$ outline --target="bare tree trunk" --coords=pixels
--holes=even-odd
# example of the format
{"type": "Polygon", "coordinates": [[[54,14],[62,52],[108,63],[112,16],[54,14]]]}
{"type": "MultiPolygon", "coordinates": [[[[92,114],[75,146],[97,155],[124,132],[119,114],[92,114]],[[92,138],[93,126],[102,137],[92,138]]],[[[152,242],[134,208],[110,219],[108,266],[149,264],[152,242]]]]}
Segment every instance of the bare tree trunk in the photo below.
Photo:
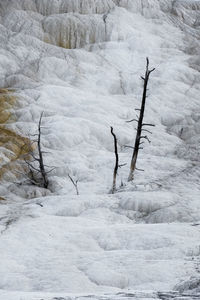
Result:
{"type": "Polygon", "coordinates": [[[134,172],[136,168],[136,164],[139,150],[141,149],[140,146],[142,144],[141,140],[143,139],[147,139],[149,141],[147,136],[142,136],[142,132],[143,130],[146,131],[146,130],[142,128],[145,126],[155,126],[152,124],[147,124],[143,123],[144,114],[146,101],[147,95],[147,91],[148,83],[150,75],[155,69],[156,68],[149,70],[149,60],[147,57],[146,62],[147,60],[146,66],[146,70],[145,77],[141,77],[144,82],[143,91],[143,93],[141,107],[142,108],[138,109],[140,111],[139,118],[140,119],[136,120],[138,124],[134,148],[132,158],[130,167],[130,171],[128,179],[128,181],[132,181],[134,178],[134,172]]]}
{"type": "Polygon", "coordinates": [[[38,139],[37,143],[38,147],[39,161],[39,166],[43,181],[43,184],[44,188],[48,188],[48,184],[49,184],[47,177],[47,174],[45,170],[43,159],[43,154],[41,148],[41,124],[43,113],[42,111],[40,118],[38,126],[38,139]]]}
{"type": "Polygon", "coordinates": [[[113,174],[113,181],[111,193],[114,194],[116,190],[116,179],[119,166],[119,158],[118,153],[117,140],[116,136],[113,131],[113,127],[111,127],[111,133],[114,139],[114,143],[115,159],[115,166],[113,174]]]}

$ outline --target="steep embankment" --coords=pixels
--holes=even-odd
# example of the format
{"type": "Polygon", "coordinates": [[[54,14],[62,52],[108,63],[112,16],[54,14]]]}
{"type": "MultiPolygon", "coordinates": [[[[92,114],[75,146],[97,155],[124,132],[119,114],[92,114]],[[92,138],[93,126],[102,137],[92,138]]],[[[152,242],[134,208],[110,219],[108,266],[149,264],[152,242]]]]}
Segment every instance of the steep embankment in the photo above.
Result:
{"type": "MultiPolygon", "coordinates": [[[[14,122],[2,126],[13,132],[12,141],[19,138],[20,146],[23,141],[20,136],[35,134],[40,114],[44,111],[42,135],[42,144],[45,151],[45,164],[57,166],[49,176],[51,194],[47,197],[39,197],[44,191],[37,188],[2,181],[0,196],[8,199],[1,204],[0,287],[2,297],[7,300],[14,297],[29,299],[50,299],[72,293],[116,293],[122,290],[155,290],[148,298],[166,299],[156,291],[177,290],[196,295],[199,289],[199,224],[200,216],[199,187],[200,166],[199,159],[200,126],[199,109],[200,82],[199,51],[200,1],[116,0],[28,0],[3,0],[0,4],[0,79],[1,87],[16,89],[18,106],[8,107],[14,122]],[[144,172],[137,172],[133,183],[127,184],[131,151],[123,145],[132,145],[134,141],[134,124],[125,122],[135,117],[135,110],[140,104],[142,85],[140,78],[144,71],[146,55],[150,60],[151,65],[156,68],[151,79],[145,119],[146,123],[155,123],[150,145],[146,144],[139,157],[138,165],[144,172]],[[115,195],[107,195],[111,187],[114,161],[113,140],[109,130],[112,125],[118,138],[120,162],[128,164],[119,170],[117,185],[124,184],[115,195]],[[68,174],[78,181],[79,196],[75,196],[75,191],[68,174]]],[[[11,175],[10,181],[16,180],[11,175]]]]}

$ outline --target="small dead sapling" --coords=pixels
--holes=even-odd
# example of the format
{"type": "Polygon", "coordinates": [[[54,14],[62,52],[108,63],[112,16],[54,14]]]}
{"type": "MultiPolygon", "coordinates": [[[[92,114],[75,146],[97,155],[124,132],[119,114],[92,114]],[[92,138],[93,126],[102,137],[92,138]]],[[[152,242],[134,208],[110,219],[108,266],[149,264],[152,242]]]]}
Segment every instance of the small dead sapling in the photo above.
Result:
{"type": "Polygon", "coordinates": [[[28,169],[26,176],[28,180],[28,182],[34,185],[47,189],[49,185],[48,174],[48,173],[52,172],[55,168],[55,167],[47,171],[46,168],[50,168],[50,167],[44,164],[44,159],[43,154],[46,152],[42,151],[41,142],[41,137],[42,133],[41,132],[42,126],[41,126],[43,114],[43,111],[40,116],[39,122],[38,125],[38,133],[33,135],[37,137],[38,138],[32,142],[37,145],[36,149],[34,151],[32,146],[31,148],[30,146],[30,152],[29,152],[27,157],[24,158],[24,160],[28,169]]]}

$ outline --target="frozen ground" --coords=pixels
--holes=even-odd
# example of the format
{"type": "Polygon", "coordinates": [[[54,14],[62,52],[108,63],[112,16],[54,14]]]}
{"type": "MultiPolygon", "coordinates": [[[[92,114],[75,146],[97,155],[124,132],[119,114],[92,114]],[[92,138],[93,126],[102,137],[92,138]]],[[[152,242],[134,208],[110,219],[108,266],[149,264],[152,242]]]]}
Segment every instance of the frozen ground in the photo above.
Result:
{"type": "MultiPolygon", "coordinates": [[[[50,191],[15,184],[16,179],[12,168],[2,179],[0,190],[0,213],[0,299],[4,300],[127,299],[200,299],[200,109],[199,105],[200,93],[200,1],[144,0],[0,0],[0,87],[10,89],[18,101],[10,110],[12,117],[5,126],[25,137],[35,133],[40,115],[44,111],[42,140],[46,164],[57,166],[50,176],[50,191]],[[136,116],[134,109],[140,105],[142,82],[139,77],[144,73],[146,55],[156,69],[151,78],[145,120],[155,124],[150,145],[146,144],[139,157],[138,166],[145,172],[136,172],[134,183],[126,183],[132,150],[123,147],[134,143],[134,124],[125,122],[136,116]],[[121,163],[127,163],[118,174],[118,193],[110,195],[114,162],[113,142],[109,126],[113,126],[118,139],[121,163]],[[68,173],[78,182],[79,197],[68,177],[68,173]]],[[[12,152],[8,156],[6,146],[1,144],[1,166],[9,163],[12,152]]]]}

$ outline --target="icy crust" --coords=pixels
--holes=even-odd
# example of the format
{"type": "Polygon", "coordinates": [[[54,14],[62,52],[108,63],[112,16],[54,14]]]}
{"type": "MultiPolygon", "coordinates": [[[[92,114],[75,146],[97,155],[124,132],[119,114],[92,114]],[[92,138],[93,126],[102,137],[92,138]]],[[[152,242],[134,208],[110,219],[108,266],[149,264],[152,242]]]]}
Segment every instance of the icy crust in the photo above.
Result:
{"type": "MultiPolygon", "coordinates": [[[[171,1],[115,1],[116,7],[107,13],[99,14],[88,9],[88,15],[55,10],[55,14],[42,13],[43,1],[36,2],[42,6],[39,14],[33,1],[12,1],[2,14],[0,29],[0,86],[15,88],[19,105],[11,111],[16,122],[7,124],[8,128],[27,136],[36,133],[40,113],[44,110],[42,141],[46,164],[57,167],[49,176],[50,191],[3,181],[0,187],[1,204],[0,219],[1,242],[0,247],[0,287],[4,300],[6,291],[24,290],[23,298],[32,300],[29,292],[41,291],[43,295],[38,299],[53,298],[44,293],[76,293],[117,292],[130,289],[163,291],[175,288],[183,292],[189,289],[199,291],[199,224],[200,216],[199,183],[200,174],[199,161],[199,89],[200,75],[194,63],[199,50],[198,43],[198,27],[187,25],[181,14],[173,14],[171,1]],[[126,184],[132,150],[123,147],[134,143],[134,124],[125,122],[135,117],[134,109],[139,107],[142,90],[140,76],[144,73],[146,56],[150,57],[150,65],[157,68],[151,78],[144,122],[153,123],[157,126],[152,128],[151,145],[145,144],[139,156],[138,165],[144,172],[137,171],[133,184],[126,184]],[[113,143],[109,126],[113,126],[118,139],[120,163],[127,164],[119,170],[117,185],[119,191],[114,195],[108,195],[111,187],[114,162],[113,143]],[[68,173],[78,182],[79,197],[68,178],[68,173]],[[67,45],[69,38],[72,42],[71,49],[61,48],[59,34],[67,45]],[[188,32],[194,33],[188,39],[188,32]]],[[[194,20],[199,13],[197,5],[193,11],[185,3],[178,6],[179,12],[187,13],[188,18],[194,20]]],[[[48,1],[53,7],[59,1],[48,1]]]]}
{"type": "Polygon", "coordinates": [[[110,26],[110,23],[107,27],[103,20],[102,16],[93,15],[85,16],[78,14],[66,14],[68,15],[62,14],[64,15],[51,16],[47,18],[43,21],[43,28],[46,34],[48,32],[48,38],[46,35],[46,41],[52,44],[65,48],[73,49],[74,48],[81,48],[88,44],[103,42],[110,39],[111,29],[114,25],[110,26]]]}
{"type": "Polygon", "coordinates": [[[153,18],[159,18],[162,14],[162,17],[164,17],[163,12],[169,14],[173,13],[180,17],[185,18],[191,19],[191,16],[195,13],[193,12],[199,10],[200,6],[200,1],[198,0],[164,0],[134,0],[136,1],[128,0],[112,0],[114,1],[116,5],[120,6],[132,11],[133,12],[137,13],[139,12],[146,17],[153,18]],[[188,12],[187,17],[186,15],[186,11],[188,12]]]}
{"type": "Polygon", "coordinates": [[[74,12],[82,14],[102,14],[107,12],[115,7],[113,0],[57,0],[59,1],[51,0],[30,0],[26,1],[16,0],[5,0],[2,6],[3,10],[9,9],[14,9],[30,11],[34,11],[44,16],[47,16],[55,14],[60,14],[74,12]]]}
{"type": "Polygon", "coordinates": [[[32,12],[28,12],[19,10],[15,10],[10,12],[4,17],[3,22],[4,26],[12,31],[16,32],[20,32],[22,34],[30,35],[48,43],[61,47],[69,49],[78,48],[84,47],[87,44],[97,43],[106,41],[110,39],[111,31],[112,33],[113,24],[110,22],[108,22],[107,27],[102,17],[98,15],[91,15],[71,14],[73,13],[59,15],[55,15],[44,18],[39,14],[32,12]]]}
{"type": "Polygon", "coordinates": [[[21,10],[11,10],[11,11],[7,13],[5,17],[3,19],[3,23],[5,27],[13,32],[19,32],[23,34],[31,35],[31,36],[39,38],[39,39],[44,40],[44,34],[42,26],[42,21],[43,17],[36,13],[32,12],[28,12],[21,10]]]}
{"type": "Polygon", "coordinates": [[[42,15],[32,11],[15,10],[11,9],[5,15],[2,19],[2,22],[6,28],[14,32],[19,32],[28,35],[30,35],[48,43],[54,44],[60,47],[69,48],[79,48],[83,47],[87,44],[97,43],[106,41],[111,39],[110,38],[113,27],[112,20],[110,23],[110,18],[105,18],[101,15],[95,14],[91,15],[89,10],[87,11],[87,15],[76,13],[55,14],[45,18],[42,15]]]}
{"type": "Polygon", "coordinates": [[[126,8],[130,11],[137,13],[139,12],[146,17],[151,18],[158,18],[165,13],[176,15],[181,22],[185,23],[191,27],[199,27],[199,21],[198,15],[199,5],[199,1],[192,1],[192,4],[187,4],[187,1],[183,2],[175,1],[164,1],[152,0],[144,1],[140,0],[134,1],[127,0],[117,1],[92,1],[53,1],[19,1],[9,2],[2,4],[2,24],[8,29],[14,32],[18,32],[36,37],[43,41],[65,48],[79,48],[89,44],[102,42],[121,38],[115,34],[111,34],[114,28],[113,20],[110,15],[117,6],[126,8]]]}
{"type": "Polygon", "coordinates": [[[82,14],[101,14],[105,13],[114,8],[114,2],[111,0],[83,0],[85,1],[79,0],[61,0],[56,2],[51,0],[52,1],[45,0],[39,1],[41,0],[35,0],[36,10],[41,14],[46,16],[54,14],[61,14],[65,13],[74,12],[82,14]]]}
{"type": "Polygon", "coordinates": [[[89,194],[86,196],[72,197],[65,196],[40,198],[23,203],[16,203],[9,206],[0,226],[2,243],[0,247],[1,255],[0,259],[1,267],[0,274],[2,279],[0,285],[2,290],[33,292],[56,293],[99,293],[118,292],[122,289],[164,291],[169,290],[180,281],[180,277],[185,281],[189,281],[191,274],[198,277],[198,270],[194,271],[198,264],[199,250],[199,228],[190,224],[133,224],[129,219],[116,213],[112,210],[116,203],[116,199],[104,195],[95,197],[89,194]]]}
{"type": "Polygon", "coordinates": [[[173,2],[174,7],[183,7],[187,9],[195,10],[199,10],[200,8],[200,1],[198,0],[176,0],[175,2],[174,0],[174,4],[173,2]]]}
{"type": "Polygon", "coordinates": [[[84,14],[93,14],[95,13],[100,14],[107,13],[111,10],[116,6],[123,7],[134,12],[139,12],[146,16],[153,17],[157,14],[157,17],[160,13],[160,9],[166,12],[170,12],[172,9],[177,10],[181,10],[186,9],[195,10],[199,9],[199,0],[134,0],[136,1],[128,0],[57,0],[59,1],[51,0],[4,0],[4,3],[1,4],[1,9],[5,12],[6,10],[15,9],[21,10],[34,11],[45,16],[56,14],[61,14],[65,13],[74,12],[84,14]]]}
{"type": "Polygon", "coordinates": [[[200,7],[200,2],[199,0],[197,1],[175,1],[173,4],[172,10],[172,14],[179,18],[181,21],[192,28],[198,29],[200,25],[200,13],[199,15],[200,7]]]}

